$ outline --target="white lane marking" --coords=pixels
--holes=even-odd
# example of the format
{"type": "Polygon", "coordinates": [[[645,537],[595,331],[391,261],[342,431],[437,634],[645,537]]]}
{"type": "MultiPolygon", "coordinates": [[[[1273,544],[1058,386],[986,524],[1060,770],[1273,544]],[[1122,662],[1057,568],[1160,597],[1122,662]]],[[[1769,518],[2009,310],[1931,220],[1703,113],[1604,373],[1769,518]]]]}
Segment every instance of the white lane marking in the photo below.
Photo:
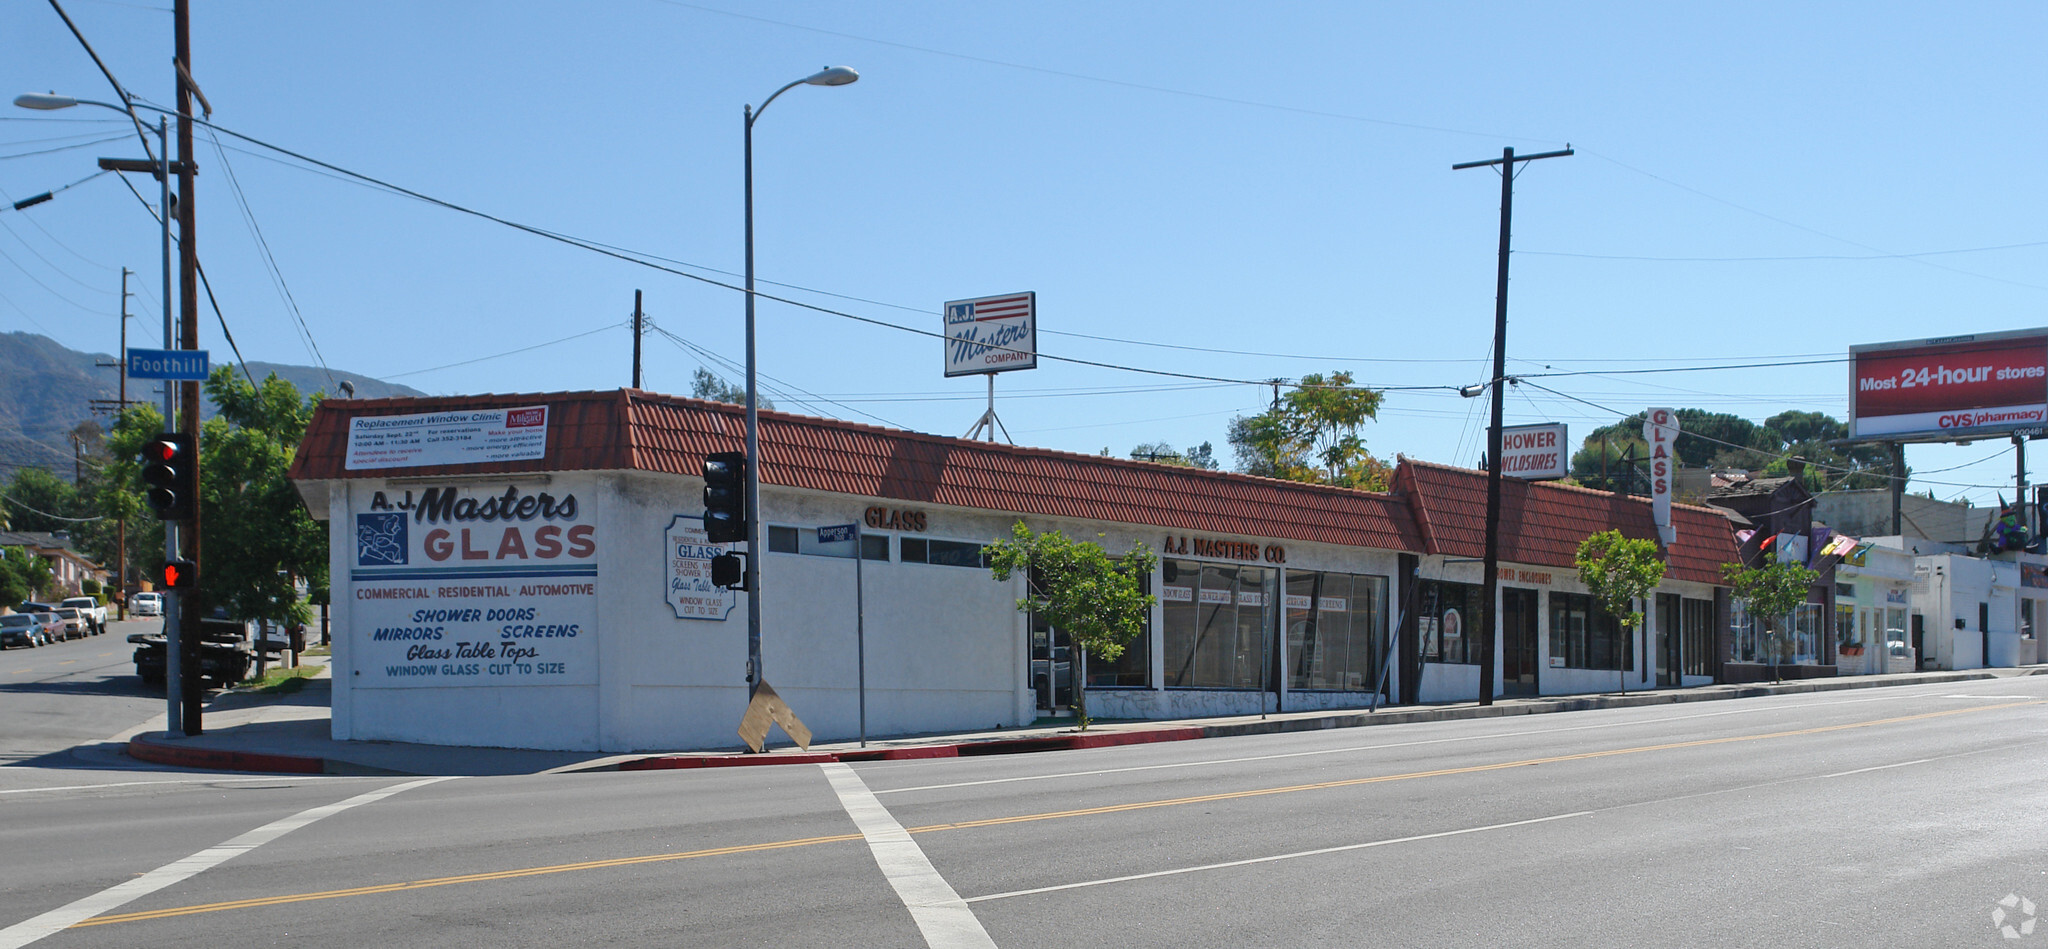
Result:
{"type": "MultiPolygon", "coordinates": [[[[1537,728],[1472,735],[1364,745],[1275,754],[1208,759],[1141,766],[1062,772],[886,789],[873,792],[879,795],[938,790],[1029,781],[1088,777],[1135,772],[1256,762],[1493,739],[1541,737],[1559,733],[1668,723],[1752,713],[1892,700],[1910,697],[1901,695],[1882,696],[1815,702],[1759,708],[1753,707],[1655,719],[1643,719],[1572,726],[1537,728]]],[[[1311,735],[1319,732],[1305,731],[1289,735],[1311,735]]]]}
{"type": "Polygon", "coordinates": [[[1911,761],[1900,762],[1822,775],[1821,778],[1835,778],[1932,762],[1939,759],[1933,758],[1924,758],[1911,761]]]}
{"type": "Polygon", "coordinates": [[[185,880],[292,831],[351,808],[375,802],[410,789],[451,779],[437,776],[367,792],[333,804],[319,806],[280,819],[125,882],[0,930],[0,949],[18,949],[62,931],[78,923],[113,910],[132,901],[185,880]]]}
{"type": "Polygon", "coordinates": [[[1244,866],[1428,840],[1531,825],[1590,815],[1592,811],[1582,811],[1511,822],[1412,836],[1188,867],[985,895],[967,899],[969,903],[1031,895],[1244,866]]]}
{"type": "Polygon", "coordinates": [[[934,949],[995,949],[994,943],[966,903],[936,870],[899,822],[887,811],[848,765],[834,762],[820,765],[840,802],[866,840],[876,862],[912,916],[928,946],[934,949]]]}

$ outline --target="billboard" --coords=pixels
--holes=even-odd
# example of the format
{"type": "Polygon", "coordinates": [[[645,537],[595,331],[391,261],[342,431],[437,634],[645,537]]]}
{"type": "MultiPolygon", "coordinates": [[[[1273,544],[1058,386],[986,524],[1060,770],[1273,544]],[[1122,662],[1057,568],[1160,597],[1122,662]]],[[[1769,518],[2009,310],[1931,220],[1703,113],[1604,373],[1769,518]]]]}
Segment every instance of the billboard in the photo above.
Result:
{"type": "Polygon", "coordinates": [[[1035,368],[1035,290],[998,296],[946,302],[945,307],[945,376],[994,373],[1004,371],[1035,368]]]}
{"type": "Polygon", "coordinates": [[[2019,429],[2038,429],[2048,422],[2048,328],[1851,346],[1849,385],[1851,438],[1906,441],[1944,441],[2007,436],[2019,429]]]}
{"type": "Polygon", "coordinates": [[[1569,450],[1565,423],[1544,423],[1502,428],[1501,470],[1502,476],[1533,480],[1547,480],[1563,478],[1568,474],[1569,450]]]}

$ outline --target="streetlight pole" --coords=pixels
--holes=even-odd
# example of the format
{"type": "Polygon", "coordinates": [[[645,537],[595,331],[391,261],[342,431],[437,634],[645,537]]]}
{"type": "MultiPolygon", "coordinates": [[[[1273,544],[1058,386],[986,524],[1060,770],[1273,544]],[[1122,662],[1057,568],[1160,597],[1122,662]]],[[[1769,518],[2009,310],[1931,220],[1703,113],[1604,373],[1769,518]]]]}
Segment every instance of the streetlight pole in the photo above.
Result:
{"type": "Polygon", "coordinates": [[[759,486],[761,462],[759,449],[756,341],[753,197],[752,128],[759,117],[778,96],[799,84],[826,86],[847,85],[859,79],[858,73],[849,67],[833,66],[782,86],[767,98],[759,109],[743,106],[744,178],[745,306],[745,491],[748,554],[742,583],[748,595],[748,658],[747,677],[750,699],[763,680],[761,646],[761,603],[760,564],[765,548],[759,486]]]}
{"type": "MultiPolygon", "coordinates": [[[[177,169],[170,156],[167,114],[160,114],[155,132],[159,146],[154,160],[100,159],[100,166],[107,170],[149,172],[159,180],[161,240],[163,348],[178,349],[174,311],[171,176],[177,169]]],[[[175,604],[178,593],[172,592],[163,613],[165,629],[165,679],[167,698],[167,732],[186,735],[181,660],[185,645],[175,604]]],[[[41,111],[52,111],[83,105],[101,107],[127,115],[142,127],[131,108],[106,102],[58,95],[29,93],[18,96],[12,102],[18,107],[41,111]]],[[[168,380],[163,383],[163,432],[173,432],[177,424],[175,390],[168,380]]],[[[178,559],[179,543],[177,524],[165,523],[165,560],[178,559]]],[[[120,356],[125,386],[127,356],[125,346],[120,356]]],[[[126,410],[125,393],[120,410],[126,410]]]]}
{"type": "Polygon", "coordinates": [[[1453,170],[1498,165],[1502,179],[1501,213],[1498,259],[1490,425],[1488,435],[1488,496],[1484,560],[1484,619],[1476,633],[1480,641],[1480,676],[1479,705],[1493,704],[1494,656],[1499,615],[1498,600],[1498,567],[1502,437],[1504,406],[1505,354],[1513,183],[1517,163],[1573,155],[1573,149],[1517,157],[1511,147],[1505,148],[1501,158],[1452,165],[1453,170]]]}

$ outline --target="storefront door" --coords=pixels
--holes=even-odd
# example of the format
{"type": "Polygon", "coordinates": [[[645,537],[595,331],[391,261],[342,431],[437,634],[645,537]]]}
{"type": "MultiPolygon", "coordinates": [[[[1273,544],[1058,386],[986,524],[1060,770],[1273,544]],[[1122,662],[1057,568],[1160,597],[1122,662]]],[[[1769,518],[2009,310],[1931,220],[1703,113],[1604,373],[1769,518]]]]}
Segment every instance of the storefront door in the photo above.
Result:
{"type": "Polygon", "coordinates": [[[1031,623],[1030,654],[1030,672],[1036,707],[1039,717],[1069,713],[1074,700],[1073,692],[1075,671],[1072,665],[1072,651],[1069,637],[1064,633],[1053,629],[1039,615],[1033,614],[1031,623]]]}
{"type": "Polygon", "coordinates": [[[1656,599],[1656,629],[1655,648],[1657,685],[1661,687],[1674,687],[1681,684],[1680,671],[1683,667],[1680,657],[1681,597],[1675,594],[1657,594],[1656,599]]]}
{"type": "Polygon", "coordinates": [[[1503,587],[1500,592],[1502,599],[1503,677],[1503,694],[1507,696],[1533,696],[1538,694],[1538,600],[1536,591],[1503,587]]]}

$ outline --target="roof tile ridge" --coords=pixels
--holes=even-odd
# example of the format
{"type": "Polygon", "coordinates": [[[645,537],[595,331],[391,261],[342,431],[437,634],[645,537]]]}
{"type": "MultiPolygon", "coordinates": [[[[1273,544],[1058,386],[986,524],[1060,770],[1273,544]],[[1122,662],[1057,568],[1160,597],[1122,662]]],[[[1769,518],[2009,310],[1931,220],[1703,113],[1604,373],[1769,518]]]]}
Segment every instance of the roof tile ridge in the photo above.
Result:
{"type": "Polygon", "coordinates": [[[1395,491],[1400,492],[1402,484],[1406,482],[1409,494],[1415,497],[1414,502],[1404,501],[1411,514],[1411,519],[1422,545],[1422,554],[1436,553],[1436,531],[1428,516],[1428,504],[1422,502],[1420,495],[1420,483],[1416,479],[1414,466],[1422,464],[1398,455],[1394,478],[1395,491]]]}

